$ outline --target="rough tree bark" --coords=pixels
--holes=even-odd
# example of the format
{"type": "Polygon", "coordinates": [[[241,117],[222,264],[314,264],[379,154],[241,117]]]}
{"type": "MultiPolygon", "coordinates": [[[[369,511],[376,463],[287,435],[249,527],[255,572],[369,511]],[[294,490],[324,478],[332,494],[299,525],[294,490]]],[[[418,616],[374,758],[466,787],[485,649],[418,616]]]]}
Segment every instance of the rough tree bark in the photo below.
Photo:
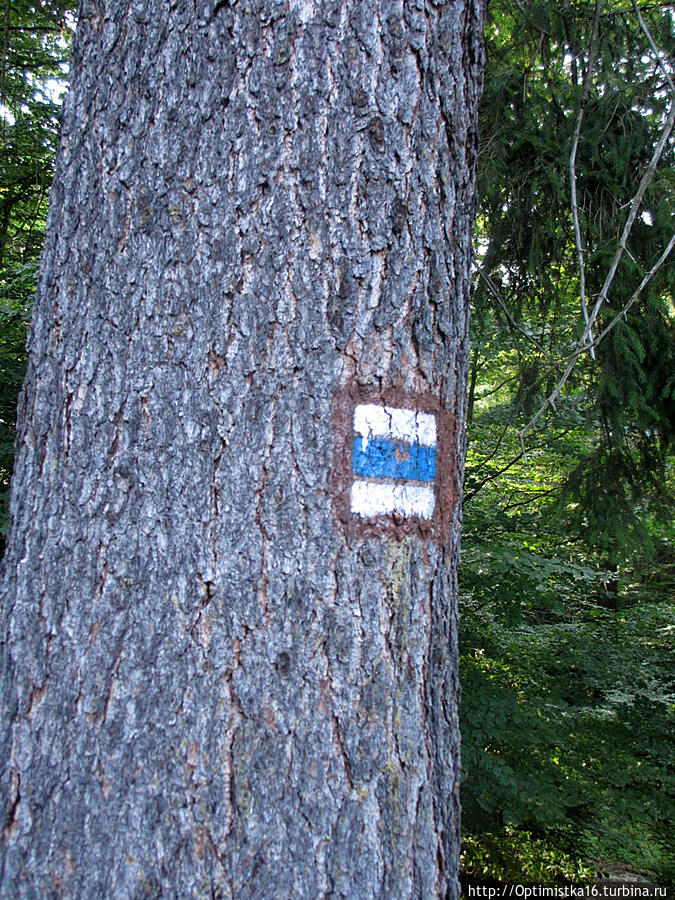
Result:
{"type": "Polygon", "coordinates": [[[480,0],[82,0],[40,282],[30,337],[30,365],[21,401],[11,527],[2,578],[0,762],[3,830],[0,895],[14,898],[271,897],[434,898],[458,893],[457,575],[467,359],[467,326],[482,20],[480,0]],[[360,403],[431,412],[439,432],[434,515],[352,513],[348,503],[354,406],[360,403]]]}

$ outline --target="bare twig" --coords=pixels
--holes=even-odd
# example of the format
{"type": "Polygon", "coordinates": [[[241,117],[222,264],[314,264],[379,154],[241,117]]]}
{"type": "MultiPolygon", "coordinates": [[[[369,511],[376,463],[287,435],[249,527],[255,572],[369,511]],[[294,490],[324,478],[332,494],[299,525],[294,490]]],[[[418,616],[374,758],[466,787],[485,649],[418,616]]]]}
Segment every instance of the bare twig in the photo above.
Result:
{"type": "Polygon", "coordinates": [[[7,31],[16,32],[26,32],[33,33],[31,32],[50,33],[62,33],[63,29],[59,26],[22,25],[16,26],[8,26],[7,31]]]}
{"type": "MultiPolygon", "coordinates": [[[[7,0],[6,4],[4,24],[3,37],[2,66],[0,73],[0,104],[5,105],[5,99],[6,76],[8,61],[8,35],[10,19],[10,0],[7,0]]],[[[5,120],[3,116],[3,133],[5,129],[5,120]]]]}
{"type": "MultiPolygon", "coordinates": [[[[502,468],[484,477],[471,491],[467,491],[462,502],[467,502],[473,498],[485,485],[501,476],[504,472],[508,470],[522,458],[524,454],[520,453],[514,457],[502,468]]],[[[540,443],[536,449],[541,450],[552,444],[556,443],[564,436],[569,433],[570,429],[566,428],[552,437],[540,443]]],[[[477,469],[471,471],[473,475],[485,464],[481,463],[477,469]]]]}
{"type": "MultiPolygon", "coordinates": [[[[585,271],[584,254],[579,217],[576,184],[576,170],[575,165],[583,118],[589,98],[594,64],[600,16],[601,0],[596,0],[591,42],[581,98],[574,132],[572,148],[570,155],[569,164],[571,195],[571,207],[573,219],[575,239],[579,270],[579,285],[581,306],[585,322],[592,339],[592,333],[587,305],[585,287],[585,271]]],[[[591,338],[590,351],[591,357],[596,358],[591,338]]]]}
{"type": "Polygon", "coordinates": [[[675,87],[672,78],[665,65],[649,31],[641,15],[640,10],[635,0],[632,0],[632,4],[639,22],[641,29],[645,35],[661,69],[663,72],[673,94],[675,95],[675,87]]]}
{"type": "Polygon", "coordinates": [[[505,379],[501,382],[495,387],[483,393],[478,397],[476,397],[476,401],[480,403],[489,397],[496,393],[507,384],[511,382],[517,378],[517,376],[513,375],[505,379]]]}
{"type": "Polygon", "coordinates": [[[511,425],[516,413],[516,409],[514,408],[505,424],[499,437],[492,451],[477,465],[473,471],[473,475],[477,473],[495,457],[507,432],[511,425]]]}
{"type": "Polygon", "coordinates": [[[524,500],[509,503],[501,508],[502,513],[511,509],[528,505],[536,500],[539,500],[540,498],[554,493],[560,489],[560,483],[549,489],[532,492],[531,496],[524,500]]]}
{"type": "Polygon", "coordinates": [[[518,455],[512,458],[509,462],[499,469],[482,479],[475,488],[465,493],[462,502],[465,503],[469,502],[487,483],[499,477],[514,466],[518,462],[523,458],[523,454],[519,453],[518,455]]]}
{"type": "Polygon", "coordinates": [[[518,324],[512,316],[499,290],[490,277],[478,263],[474,259],[474,267],[487,286],[489,291],[497,301],[506,316],[510,328],[523,335],[544,356],[549,357],[550,355],[537,341],[522,328],[518,324]]]}

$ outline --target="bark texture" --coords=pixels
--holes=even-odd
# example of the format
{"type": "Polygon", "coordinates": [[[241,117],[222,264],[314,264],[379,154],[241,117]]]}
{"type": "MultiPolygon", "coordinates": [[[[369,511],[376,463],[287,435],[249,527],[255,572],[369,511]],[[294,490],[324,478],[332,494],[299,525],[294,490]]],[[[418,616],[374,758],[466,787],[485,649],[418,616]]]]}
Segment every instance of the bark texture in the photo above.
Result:
{"type": "Polygon", "coordinates": [[[352,389],[374,397],[395,390],[432,397],[454,419],[455,495],[460,491],[467,359],[467,325],[482,19],[479,0],[83,0],[30,343],[30,364],[21,402],[11,528],[1,583],[0,764],[2,819],[0,895],[9,898],[435,898],[458,895],[459,738],[456,627],[460,504],[446,504],[445,522],[431,534],[347,528],[334,507],[334,397],[352,389]]]}

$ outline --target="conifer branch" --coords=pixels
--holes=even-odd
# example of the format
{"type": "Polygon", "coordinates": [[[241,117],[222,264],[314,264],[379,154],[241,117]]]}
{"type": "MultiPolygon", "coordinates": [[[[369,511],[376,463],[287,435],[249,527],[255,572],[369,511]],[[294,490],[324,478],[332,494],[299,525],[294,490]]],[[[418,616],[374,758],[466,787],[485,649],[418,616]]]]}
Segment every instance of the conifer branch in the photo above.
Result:
{"type": "MultiPolygon", "coordinates": [[[[673,234],[670,239],[665,249],[659,258],[649,271],[645,275],[640,284],[624,307],[604,329],[594,341],[596,347],[600,342],[618,322],[619,320],[623,318],[642,292],[655,273],[659,270],[668,257],[675,246],[675,234],[673,234]]],[[[571,358],[575,359],[587,348],[583,347],[576,351],[571,358]]]]}
{"type": "MultiPolygon", "coordinates": [[[[574,367],[579,356],[586,352],[589,348],[588,344],[584,343],[582,338],[575,350],[568,359],[566,369],[553,391],[533,418],[521,431],[519,436],[524,460],[527,461],[524,442],[524,437],[534,426],[549,405],[555,411],[555,404],[574,367]]],[[[592,343],[595,348],[626,314],[642,292],[647,284],[664,263],[675,245],[675,235],[674,233],[662,254],[642,280],[640,284],[624,307],[604,329],[592,343]]]]}
{"type": "Polygon", "coordinates": [[[591,327],[596,318],[603,303],[607,301],[609,291],[627,244],[630,233],[647,188],[654,176],[661,155],[675,123],[675,97],[671,105],[670,112],[662,130],[660,137],[649,164],[644,174],[637,191],[630,204],[630,210],[614,257],[590,318],[590,323],[586,327],[580,340],[580,344],[585,344],[589,336],[591,327]]]}
{"type": "Polygon", "coordinates": [[[672,93],[675,95],[675,87],[671,75],[663,61],[660,52],[657,48],[642,16],[636,0],[632,0],[632,4],[636,14],[640,27],[644,34],[670,87],[672,93]]]}
{"type": "MultiPolygon", "coordinates": [[[[585,287],[585,271],[584,252],[579,218],[576,177],[576,157],[584,114],[589,99],[599,26],[601,0],[596,0],[591,41],[588,60],[575,128],[569,162],[571,194],[571,206],[579,271],[579,285],[581,306],[585,323],[591,334],[585,287]]],[[[591,339],[590,353],[592,358],[596,358],[591,339]]]]}
{"type": "Polygon", "coordinates": [[[635,0],[631,0],[641,28],[666,78],[672,94],[670,110],[649,163],[641,180],[636,193],[630,202],[630,210],[614,256],[603,285],[592,312],[586,320],[585,328],[573,352],[568,359],[564,372],[552,392],[535,415],[520,431],[519,436],[524,461],[527,461],[524,439],[526,434],[532,430],[541,416],[549,406],[555,411],[555,404],[574,367],[579,356],[589,350],[594,357],[594,350],[599,343],[626,314],[654,275],[659,270],[670,254],[675,244],[674,234],[665,249],[657,261],[645,275],[628,302],[595,340],[592,335],[592,328],[603,304],[607,301],[609,292],[623,255],[626,251],[628,238],[647,189],[654,176],[661,156],[675,124],[675,87],[671,77],[641,15],[635,0]]]}

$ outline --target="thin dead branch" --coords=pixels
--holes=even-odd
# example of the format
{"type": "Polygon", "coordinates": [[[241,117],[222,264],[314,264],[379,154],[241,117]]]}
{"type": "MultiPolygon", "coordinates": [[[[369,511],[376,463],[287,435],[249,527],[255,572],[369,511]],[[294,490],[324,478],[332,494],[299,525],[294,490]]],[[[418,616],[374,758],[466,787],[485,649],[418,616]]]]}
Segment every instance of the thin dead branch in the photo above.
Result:
{"type": "Polygon", "coordinates": [[[643,32],[670,87],[672,93],[675,95],[675,87],[671,76],[652,37],[643,19],[639,8],[635,0],[631,1],[636,14],[638,21],[643,32]]]}
{"type": "Polygon", "coordinates": [[[550,358],[550,354],[541,346],[537,340],[530,335],[521,327],[520,327],[511,314],[499,290],[490,277],[478,263],[474,259],[474,266],[479,275],[485,283],[489,291],[497,301],[505,315],[510,328],[519,333],[524,337],[545,357],[550,358]]]}
{"type": "Polygon", "coordinates": [[[593,69],[594,68],[601,7],[601,0],[596,0],[592,33],[589,55],[574,133],[572,148],[569,161],[569,166],[571,193],[571,209],[573,218],[575,241],[579,270],[579,284],[581,307],[585,322],[591,336],[590,354],[593,359],[595,357],[590,326],[585,287],[585,271],[584,252],[580,225],[577,194],[576,157],[585,110],[589,100],[593,69]]]}

